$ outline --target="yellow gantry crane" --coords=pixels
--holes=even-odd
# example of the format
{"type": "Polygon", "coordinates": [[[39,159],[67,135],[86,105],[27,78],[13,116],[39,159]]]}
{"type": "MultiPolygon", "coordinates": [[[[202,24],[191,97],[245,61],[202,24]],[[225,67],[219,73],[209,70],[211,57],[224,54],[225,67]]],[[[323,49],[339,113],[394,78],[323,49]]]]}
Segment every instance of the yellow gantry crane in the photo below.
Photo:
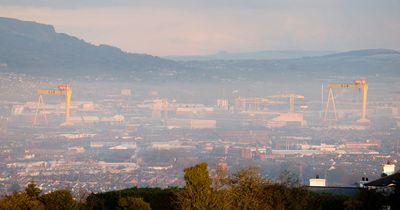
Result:
{"type": "Polygon", "coordinates": [[[267,97],[269,98],[289,98],[290,110],[289,110],[292,114],[295,110],[295,105],[294,107],[295,99],[304,99],[304,96],[303,95],[291,94],[282,94],[280,95],[275,95],[267,97]]]}
{"type": "Polygon", "coordinates": [[[328,86],[329,91],[326,105],[324,113],[324,120],[327,121],[328,119],[328,113],[330,104],[332,103],[333,110],[334,114],[334,119],[336,122],[338,118],[337,115],[336,107],[335,102],[333,91],[333,89],[358,89],[362,91],[362,110],[360,119],[356,122],[363,123],[368,123],[369,121],[366,117],[367,101],[368,89],[368,85],[366,84],[366,80],[361,79],[363,80],[354,80],[354,84],[347,84],[329,83],[328,86]]]}
{"type": "Polygon", "coordinates": [[[63,125],[67,125],[70,124],[69,118],[70,116],[70,110],[72,91],[71,86],[68,84],[60,84],[62,85],[58,85],[58,89],[39,89],[38,92],[39,97],[38,100],[36,112],[34,120],[34,124],[37,124],[38,115],[40,108],[44,114],[44,118],[47,123],[47,118],[45,114],[44,105],[43,95],[64,95],[65,97],[65,119],[63,125]]]}

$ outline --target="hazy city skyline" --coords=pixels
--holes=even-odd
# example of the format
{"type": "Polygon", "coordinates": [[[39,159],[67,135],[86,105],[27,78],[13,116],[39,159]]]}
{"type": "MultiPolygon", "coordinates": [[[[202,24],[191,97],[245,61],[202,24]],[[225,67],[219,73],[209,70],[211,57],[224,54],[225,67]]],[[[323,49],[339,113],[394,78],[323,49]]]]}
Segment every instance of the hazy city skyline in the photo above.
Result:
{"type": "Polygon", "coordinates": [[[195,209],[185,205],[206,209],[371,209],[400,209],[400,170],[400,38],[400,1],[354,0],[195,0],[191,1],[115,0],[0,0],[0,209],[155,209],[195,209]]]}
{"type": "Polygon", "coordinates": [[[262,1],[256,0],[243,2],[239,1],[167,1],[111,1],[49,1],[44,0],[36,1],[8,1],[0,0],[2,16],[54,25],[58,32],[71,34],[93,44],[109,44],[130,52],[144,53],[161,56],[174,55],[201,55],[210,54],[223,50],[231,52],[247,52],[263,50],[330,50],[341,51],[353,49],[380,48],[400,49],[400,44],[397,39],[400,35],[400,23],[396,20],[400,19],[400,2],[391,0],[382,2],[374,0],[362,1],[306,1],[302,0],[292,1],[262,1]]]}

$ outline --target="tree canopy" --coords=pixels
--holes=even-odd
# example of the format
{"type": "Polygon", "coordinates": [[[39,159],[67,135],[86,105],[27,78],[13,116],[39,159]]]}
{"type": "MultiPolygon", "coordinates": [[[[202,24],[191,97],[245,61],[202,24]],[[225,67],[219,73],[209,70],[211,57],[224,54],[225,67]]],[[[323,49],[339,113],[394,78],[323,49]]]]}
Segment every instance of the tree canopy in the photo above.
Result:
{"type": "Polygon", "coordinates": [[[66,210],[85,209],[90,210],[94,209],[145,210],[179,210],[206,210],[210,209],[225,210],[260,210],[283,210],[287,209],[296,210],[308,209],[313,210],[330,209],[334,210],[339,209],[382,209],[388,207],[392,209],[399,209],[399,188],[397,184],[392,194],[384,194],[378,191],[360,188],[359,192],[351,196],[335,195],[327,193],[315,193],[300,185],[297,176],[285,170],[276,182],[262,176],[256,168],[246,168],[238,171],[228,176],[224,170],[218,170],[210,176],[207,163],[201,163],[184,170],[185,187],[181,188],[132,188],[102,193],[93,193],[87,197],[86,202],[77,202],[69,190],[64,189],[43,194],[34,182],[29,183],[23,192],[16,192],[0,199],[0,210],[66,210]]]}

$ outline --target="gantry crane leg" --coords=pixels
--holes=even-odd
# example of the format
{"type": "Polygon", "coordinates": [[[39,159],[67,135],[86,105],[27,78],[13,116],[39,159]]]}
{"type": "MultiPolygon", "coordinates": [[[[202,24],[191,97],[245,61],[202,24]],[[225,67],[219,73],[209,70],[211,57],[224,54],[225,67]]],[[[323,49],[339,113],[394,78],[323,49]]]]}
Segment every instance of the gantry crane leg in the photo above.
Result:
{"type": "Polygon", "coordinates": [[[38,119],[39,110],[41,110],[42,113],[41,113],[43,116],[46,124],[48,123],[47,118],[45,111],[43,96],[41,95],[39,95],[37,106],[37,108],[35,114],[34,121],[34,125],[37,125],[38,119]]]}
{"type": "Polygon", "coordinates": [[[336,106],[333,92],[332,88],[329,88],[328,94],[327,101],[324,113],[324,121],[327,121],[328,120],[328,116],[329,108],[330,103],[332,103],[332,106],[334,114],[334,119],[336,122],[338,118],[337,115],[336,106]]]}

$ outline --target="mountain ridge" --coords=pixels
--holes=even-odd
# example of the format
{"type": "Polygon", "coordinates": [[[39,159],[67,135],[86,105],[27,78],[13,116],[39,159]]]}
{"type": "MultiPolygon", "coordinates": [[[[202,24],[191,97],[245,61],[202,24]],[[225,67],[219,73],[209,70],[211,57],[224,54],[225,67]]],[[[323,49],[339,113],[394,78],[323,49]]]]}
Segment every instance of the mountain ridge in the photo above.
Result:
{"type": "MultiPolygon", "coordinates": [[[[107,71],[111,70],[124,71],[136,71],[146,69],[160,69],[176,67],[179,66],[175,62],[151,55],[124,52],[120,49],[109,45],[94,45],[76,37],[68,35],[64,33],[57,33],[53,26],[38,23],[30,21],[21,21],[16,19],[6,18],[0,18],[0,44],[2,47],[0,50],[0,63],[4,63],[7,67],[17,71],[24,71],[29,70],[32,74],[39,69],[51,69],[59,73],[65,73],[64,70],[71,70],[86,69],[89,71],[107,71]]],[[[80,73],[82,72],[76,71],[70,73],[80,73]]]]}
{"type": "MultiPolygon", "coordinates": [[[[287,59],[269,59],[259,60],[255,59],[219,60],[203,60],[175,61],[150,55],[125,52],[118,48],[107,45],[94,45],[76,37],[63,33],[58,33],[53,26],[29,21],[21,21],[16,19],[0,17],[0,66],[0,72],[7,72],[36,74],[48,76],[70,76],[106,74],[122,78],[133,78],[139,81],[217,81],[251,79],[259,80],[281,76],[285,78],[293,72],[307,74],[311,72],[317,76],[330,76],[351,74],[355,75],[375,75],[382,74],[398,76],[400,64],[400,51],[388,49],[370,49],[356,50],[331,54],[322,54],[318,51],[317,56],[305,56],[287,59]]],[[[276,51],[278,56],[282,51],[276,51]]],[[[293,55],[300,53],[293,51],[293,55]]]]}

